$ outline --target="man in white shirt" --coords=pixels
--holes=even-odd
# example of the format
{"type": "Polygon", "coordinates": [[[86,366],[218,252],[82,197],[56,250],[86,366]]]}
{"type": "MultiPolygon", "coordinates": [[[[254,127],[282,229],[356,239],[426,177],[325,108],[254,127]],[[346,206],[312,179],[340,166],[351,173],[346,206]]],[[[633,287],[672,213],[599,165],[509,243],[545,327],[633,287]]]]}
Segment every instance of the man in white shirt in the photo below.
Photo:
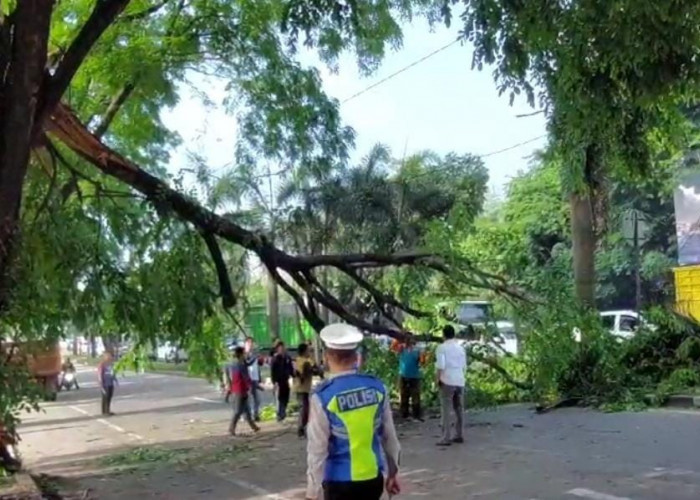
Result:
{"type": "Polygon", "coordinates": [[[436,349],[436,367],[441,396],[441,410],[442,438],[436,445],[441,446],[448,446],[454,443],[463,443],[463,402],[465,382],[465,371],[467,366],[465,349],[455,341],[455,330],[450,324],[443,328],[444,342],[436,349]],[[455,437],[451,439],[451,422],[450,413],[451,408],[456,414],[455,437]]]}
{"type": "Polygon", "coordinates": [[[255,421],[260,423],[260,396],[259,392],[263,391],[261,380],[260,366],[259,359],[255,352],[255,348],[254,339],[251,337],[246,337],[245,343],[246,363],[251,381],[251,390],[250,388],[252,404],[251,412],[255,421]]]}

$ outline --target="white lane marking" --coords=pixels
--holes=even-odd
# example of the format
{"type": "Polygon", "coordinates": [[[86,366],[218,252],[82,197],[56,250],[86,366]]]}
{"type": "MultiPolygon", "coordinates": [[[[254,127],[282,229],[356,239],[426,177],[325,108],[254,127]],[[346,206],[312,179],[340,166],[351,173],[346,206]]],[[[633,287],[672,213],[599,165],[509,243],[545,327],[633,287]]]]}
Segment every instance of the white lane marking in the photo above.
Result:
{"type": "MultiPolygon", "coordinates": [[[[67,401],[63,401],[60,399],[55,402],[47,402],[41,403],[41,408],[51,408],[66,407],[67,401]]],[[[76,406],[94,406],[95,402],[95,398],[86,398],[84,399],[77,399],[71,402],[76,406]]],[[[121,401],[127,399],[132,399],[137,396],[133,394],[123,395],[120,394],[118,399],[121,401]]]]}
{"type": "Polygon", "coordinates": [[[97,419],[96,420],[96,421],[118,432],[127,434],[126,433],[127,431],[121,427],[106,420],[101,418],[97,419]]]}
{"type": "Polygon", "coordinates": [[[576,496],[582,498],[586,498],[596,500],[632,500],[626,497],[620,497],[598,492],[591,490],[583,488],[577,488],[568,491],[566,494],[576,496]]]}
{"type": "Polygon", "coordinates": [[[228,476],[228,475],[216,472],[209,469],[201,468],[206,473],[214,475],[223,480],[229,483],[248,490],[259,496],[255,499],[268,500],[288,500],[289,497],[270,492],[264,488],[254,484],[228,476]]]}
{"type": "Polygon", "coordinates": [[[81,414],[89,416],[90,414],[90,413],[83,409],[76,406],[72,406],[72,405],[67,407],[81,414]]]}
{"type": "Polygon", "coordinates": [[[678,477],[683,476],[694,475],[698,473],[689,470],[681,469],[673,469],[659,468],[655,468],[653,472],[649,472],[643,475],[646,478],[653,479],[660,478],[666,476],[678,477]]]}
{"type": "Polygon", "coordinates": [[[198,401],[203,402],[216,404],[220,404],[222,402],[206,398],[198,397],[192,397],[192,399],[198,401]]]}
{"type": "MultiPolygon", "coordinates": [[[[127,435],[135,439],[139,440],[143,440],[144,438],[138,434],[127,431],[121,427],[106,420],[99,417],[96,421],[116,431],[127,435]]],[[[67,407],[77,412],[87,416],[91,416],[91,414],[85,410],[76,406],[71,405],[67,407]]]]}
{"type": "MultiPolygon", "coordinates": [[[[85,383],[80,383],[80,387],[83,388],[91,388],[98,387],[99,383],[100,382],[83,382],[85,383]]],[[[136,382],[128,381],[118,381],[119,387],[124,386],[132,385],[136,382]]]]}

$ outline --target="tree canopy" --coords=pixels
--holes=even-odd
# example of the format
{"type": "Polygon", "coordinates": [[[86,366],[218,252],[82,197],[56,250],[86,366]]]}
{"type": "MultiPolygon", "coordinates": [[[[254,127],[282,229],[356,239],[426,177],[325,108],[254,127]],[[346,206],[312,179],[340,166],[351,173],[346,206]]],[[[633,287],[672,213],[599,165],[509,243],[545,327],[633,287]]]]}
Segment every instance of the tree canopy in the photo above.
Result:
{"type": "MultiPolygon", "coordinates": [[[[425,271],[443,272],[442,284],[458,277],[464,284],[506,291],[505,282],[495,274],[479,272],[459,248],[484,202],[486,173],[478,159],[461,153],[440,158],[427,154],[397,161],[378,146],[360,166],[347,165],[355,133],[341,122],[337,102],[322,91],[319,72],[301,65],[295,57],[300,45],[317,51],[325,63],[334,66],[343,50],[353,52],[362,71],[374,71],[387,51],[401,45],[401,23],[419,15],[433,22],[464,22],[462,37],[474,45],[474,66],[493,65],[498,89],[539,103],[547,113],[560,176],[549,170],[548,192],[560,184],[570,196],[572,215],[567,218],[561,206],[547,219],[519,223],[526,240],[511,241],[546,261],[551,241],[571,241],[578,295],[585,302],[592,298],[593,254],[605,218],[606,187],[615,175],[653,168],[658,155],[672,144],[670,130],[681,122],[679,105],[694,95],[698,81],[698,7],[695,2],[670,2],[657,6],[639,6],[631,2],[569,2],[474,0],[463,3],[428,0],[372,2],[173,0],[3,1],[0,20],[0,212],[0,303],[10,324],[31,320],[44,325],[39,315],[22,314],[31,308],[51,317],[80,322],[113,316],[108,328],[170,329],[180,324],[200,329],[219,295],[225,311],[241,299],[239,291],[248,278],[247,252],[255,254],[316,329],[323,325],[316,308],[321,305],[362,328],[397,335],[399,330],[379,328],[346,308],[339,292],[318,276],[330,270],[333,279],[353,283],[383,305],[406,306],[365,277],[383,267],[417,266],[422,280],[432,280],[425,271]],[[235,143],[235,169],[214,183],[202,162],[195,162],[199,184],[193,189],[168,172],[169,152],[181,139],[161,123],[160,110],[177,102],[179,89],[194,71],[227,80],[227,105],[240,124],[235,143]],[[261,217],[244,202],[257,175],[272,164],[290,173],[279,201],[285,209],[282,236],[259,225],[261,217]],[[159,321],[148,318],[155,307],[159,321]]],[[[524,220],[517,208],[504,221],[524,220]]],[[[400,285],[391,290],[403,297],[400,285]]]]}

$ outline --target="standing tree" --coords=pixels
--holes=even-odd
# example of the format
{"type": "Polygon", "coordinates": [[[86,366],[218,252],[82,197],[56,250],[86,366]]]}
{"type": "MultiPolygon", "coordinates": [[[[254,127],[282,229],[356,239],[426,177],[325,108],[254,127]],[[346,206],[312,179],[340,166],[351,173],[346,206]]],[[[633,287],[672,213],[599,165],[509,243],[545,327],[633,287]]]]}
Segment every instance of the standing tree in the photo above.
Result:
{"type": "MultiPolygon", "coordinates": [[[[594,305],[595,275],[594,255],[598,235],[604,230],[607,174],[613,168],[625,168],[641,174],[649,167],[659,147],[669,146],[664,132],[681,121],[680,105],[699,90],[700,82],[700,3],[696,1],[674,0],[659,2],[592,0],[553,1],[547,0],[469,0],[460,16],[464,23],[462,38],[475,46],[473,65],[481,69],[484,64],[495,65],[494,75],[500,93],[509,93],[511,101],[519,94],[524,94],[533,106],[537,98],[548,115],[550,131],[557,151],[562,156],[569,191],[576,296],[583,305],[594,305]]],[[[447,21],[456,1],[444,1],[447,21]]]]}

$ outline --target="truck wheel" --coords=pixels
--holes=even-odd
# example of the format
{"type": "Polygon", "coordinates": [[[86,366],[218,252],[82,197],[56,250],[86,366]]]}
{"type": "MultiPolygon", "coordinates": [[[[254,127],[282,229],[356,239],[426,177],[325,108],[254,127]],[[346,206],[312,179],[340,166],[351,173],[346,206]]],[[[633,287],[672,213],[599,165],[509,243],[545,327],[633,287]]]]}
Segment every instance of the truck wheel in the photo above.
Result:
{"type": "Polygon", "coordinates": [[[46,377],[45,382],[46,400],[52,402],[57,400],[57,393],[59,389],[58,385],[58,381],[57,377],[46,377]]]}

